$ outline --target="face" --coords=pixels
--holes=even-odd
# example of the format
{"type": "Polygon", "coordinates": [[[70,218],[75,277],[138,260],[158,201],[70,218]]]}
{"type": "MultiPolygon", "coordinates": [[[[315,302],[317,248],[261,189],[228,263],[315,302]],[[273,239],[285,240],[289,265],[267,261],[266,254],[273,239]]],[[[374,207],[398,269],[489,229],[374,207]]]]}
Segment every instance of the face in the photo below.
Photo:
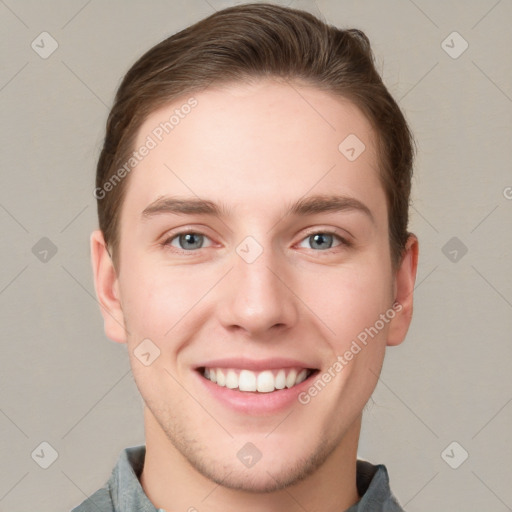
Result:
{"type": "MultiPolygon", "coordinates": [[[[364,115],[350,102],[310,87],[263,81],[251,85],[236,84],[195,94],[195,105],[166,133],[161,127],[189,97],[152,113],[138,132],[137,149],[151,139],[157,143],[131,172],[121,214],[119,254],[120,270],[111,282],[110,314],[104,316],[108,336],[127,345],[135,380],[146,405],[146,433],[164,440],[201,474],[228,487],[266,492],[302,480],[340,452],[347,437],[352,434],[379,375],[386,345],[400,342],[409,322],[403,305],[391,306],[413,279],[415,265],[407,267],[404,280],[392,272],[385,193],[378,176],[375,135],[364,115]]],[[[101,271],[97,271],[97,288],[103,289],[101,271]]]]}

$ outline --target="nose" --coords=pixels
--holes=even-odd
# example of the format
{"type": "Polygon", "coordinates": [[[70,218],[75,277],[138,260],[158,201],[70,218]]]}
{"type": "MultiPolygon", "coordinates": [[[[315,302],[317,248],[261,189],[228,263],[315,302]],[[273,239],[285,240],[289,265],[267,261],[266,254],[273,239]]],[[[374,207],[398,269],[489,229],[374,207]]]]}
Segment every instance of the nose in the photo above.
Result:
{"type": "Polygon", "coordinates": [[[283,331],[294,325],[298,317],[298,307],[297,300],[293,293],[293,278],[290,271],[286,271],[285,262],[281,260],[269,249],[265,249],[254,261],[250,262],[235,251],[233,255],[233,266],[223,283],[218,305],[218,313],[221,322],[226,329],[231,331],[240,330],[251,336],[263,339],[267,336],[275,336],[277,332],[283,331]]]}

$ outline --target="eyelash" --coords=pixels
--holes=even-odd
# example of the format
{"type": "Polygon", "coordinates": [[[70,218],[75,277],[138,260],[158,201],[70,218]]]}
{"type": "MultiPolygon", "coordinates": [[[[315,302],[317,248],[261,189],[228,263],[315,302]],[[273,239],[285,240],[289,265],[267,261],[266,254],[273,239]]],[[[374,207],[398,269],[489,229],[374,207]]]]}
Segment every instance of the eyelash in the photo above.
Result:
{"type": "MultiPolygon", "coordinates": [[[[340,243],[332,248],[321,250],[309,249],[315,252],[325,255],[332,254],[337,252],[336,248],[343,246],[343,247],[348,248],[352,247],[352,243],[333,230],[325,229],[327,230],[317,230],[307,233],[306,236],[301,239],[301,242],[317,234],[327,235],[331,235],[339,240],[340,243]]],[[[202,247],[197,249],[185,250],[170,246],[171,242],[180,236],[190,234],[203,236],[209,239],[207,235],[199,231],[188,230],[175,233],[165,239],[161,244],[163,247],[168,248],[172,247],[172,252],[179,254],[183,254],[192,255],[200,250],[206,248],[202,247]]]]}

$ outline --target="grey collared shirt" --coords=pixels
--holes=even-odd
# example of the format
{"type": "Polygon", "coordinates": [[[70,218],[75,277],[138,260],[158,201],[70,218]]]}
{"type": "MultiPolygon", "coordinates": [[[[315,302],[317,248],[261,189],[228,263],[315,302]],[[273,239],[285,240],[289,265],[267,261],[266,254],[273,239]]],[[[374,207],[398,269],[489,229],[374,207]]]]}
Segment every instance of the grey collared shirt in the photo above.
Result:
{"type": "MultiPolygon", "coordinates": [[[[162,509],[156,509],[144,492],[139,480],[143,467],[145,456],[145,445],[125,448],[120,454],[116,465],[113,470],[110,478],[104,486],[70,512],[166,512],[162,509]]],[[[365,461],[357,460],[357,484],[358,492],[361,497],[360,501],[344,512],[405,512],[396,499],[392,494],[389,485],[388,473],[384,465],[373,465],[365,461]]]]}

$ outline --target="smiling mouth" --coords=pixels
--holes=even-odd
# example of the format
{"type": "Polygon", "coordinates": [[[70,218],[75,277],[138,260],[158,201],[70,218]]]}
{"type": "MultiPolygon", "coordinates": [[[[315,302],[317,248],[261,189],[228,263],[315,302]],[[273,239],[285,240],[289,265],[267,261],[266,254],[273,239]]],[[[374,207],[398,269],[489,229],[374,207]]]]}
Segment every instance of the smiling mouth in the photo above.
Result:
{"type": "Polygon", "coordinates": [[[245,369],[227,368],[214,368],[202,367],[197,369],[201,376],[219,386],[243,392],[262,393],[269,393],[285,389],[293,388],[318,372],[316,369],[302,368],[288,368],[265,370],[257,372],[245,369]]]}

